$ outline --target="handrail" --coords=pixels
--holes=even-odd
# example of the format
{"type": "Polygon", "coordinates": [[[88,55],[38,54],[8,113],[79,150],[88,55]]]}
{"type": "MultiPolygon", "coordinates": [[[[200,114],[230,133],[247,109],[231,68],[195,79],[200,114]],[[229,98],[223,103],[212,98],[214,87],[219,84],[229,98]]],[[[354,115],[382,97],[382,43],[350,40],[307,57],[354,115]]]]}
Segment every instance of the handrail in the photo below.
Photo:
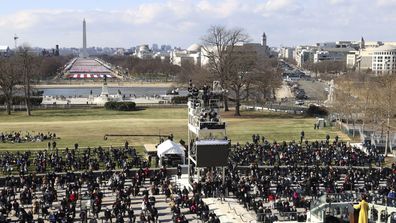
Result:
{"type": "Polygon", "coordinates": [[[231,206],[230,202],[227,202],[228,206],[229,206],[229,210],[232,211],[234,211],[235,215],[236,215],[244,222],[248,222],[242,218],[243,214],[238,214],[236,210],[236,209],[231,206]]]}
{"type": "MultiPolygon", "coordinates": [[[[337,202],[333,203],[323,203],[310,210],[310,215],[321,220],[325,220],[321,218],[325,217],[324,216],[320,216],[321,210],[324,210],[328,208],[336,208],[345,205],[349,205],[352,203],[348,202],[337,202]],[[317,214],[314,213],[317,212],[317,214]]],[[[369,218],[373,217],[372,216],[372,211],[375,210],[377,211],[378,217],[379,219],[381,213],[379,213],[381,210],[387,212],[387,213],[391,213],[396,211],[396,207],[380,205],[371,203],[368,203],[369,207],[370,207],[369,212],[369,218]],[[393,211],[389,211],[388,209],[395,210],[393,211]]],[[[386,215],[386,219],[387,218],[391,217],[391,215],[386,215]]]]}
{"type": "MultiPolygon", "coordinates": [[[[311,202],[314,205],[310,207],[316,206],[321,204],[319,203],[332,203],[349,202],[353,202],[355,198],[355,202],[359,197],[360,193],[354,192],[347,192],[343,193],[330,193],[324,194],[311,202]]],[[[367,193],[367,200],[368,202],[376,205],[380,205],[392,207],[396,207],[396,202],[389,202],[392,201],[396,201],[396,197],[395,199],[390,198],[386,196],[382,196],[376,193],[367,193]],[[378,201],[382,201],[383,202],[378,202],[378,201]]]]}

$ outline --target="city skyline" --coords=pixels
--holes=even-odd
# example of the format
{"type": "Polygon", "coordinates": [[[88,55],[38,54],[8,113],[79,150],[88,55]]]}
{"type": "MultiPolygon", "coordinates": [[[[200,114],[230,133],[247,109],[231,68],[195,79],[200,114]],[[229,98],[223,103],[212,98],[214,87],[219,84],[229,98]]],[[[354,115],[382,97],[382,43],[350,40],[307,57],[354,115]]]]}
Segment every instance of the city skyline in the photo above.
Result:
{"type": "Polygon", "coordinates": [[[326,0],[322,1],[274,0],[259,1],[255,0],[231,0],[219,1],[199,0],[189,1],[177,0],[137,1],[115,0],[110,3],[106,1],[95,2],[91,0],[80,2],[74,0],[68,1],[51,1],[47,0],[33,1],[23,1],[19,0],[12,2],[0,0],[0,4],[5,5],[0,10],[0,45],[14,46],[14,33],[19,37],[18,44],[26,42],[35,47],[53,48],[57,43],[62,47],[82,47],[81,34],[81,21],[85,18],[87,22],[87,31],[89,38],[88,47],[122,47],[126,48],[142,44],[168,44],[175,46],[187,47],[193,43],[201,43],[200,39],[211,25],[224,25],[230,28],[241,27],[250,35],[252,42],[260,42],[262,32],[266,32],[268,37],[268,45],[278,47],[282,45],[289,46],[339,40],[359,40],[362,35],[367,40],[394,41],[396,33],[389,25],[395,23],[396,0],[326,0]]]}

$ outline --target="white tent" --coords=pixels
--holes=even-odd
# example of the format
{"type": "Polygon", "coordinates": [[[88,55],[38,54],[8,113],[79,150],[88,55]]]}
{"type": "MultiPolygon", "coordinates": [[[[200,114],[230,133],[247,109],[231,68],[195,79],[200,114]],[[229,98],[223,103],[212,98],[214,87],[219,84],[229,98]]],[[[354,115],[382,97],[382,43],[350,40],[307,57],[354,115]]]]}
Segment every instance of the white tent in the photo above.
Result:
{"type": "Polygon", "coordinates": [[[168,140],[165,141],[157,146],[157,154],[159,158],[169,154],[173,154],[180,155],[182,158],[184,164],[185,157],[185,153],[184,148],[183,146],[168,139],[168,140]]]}

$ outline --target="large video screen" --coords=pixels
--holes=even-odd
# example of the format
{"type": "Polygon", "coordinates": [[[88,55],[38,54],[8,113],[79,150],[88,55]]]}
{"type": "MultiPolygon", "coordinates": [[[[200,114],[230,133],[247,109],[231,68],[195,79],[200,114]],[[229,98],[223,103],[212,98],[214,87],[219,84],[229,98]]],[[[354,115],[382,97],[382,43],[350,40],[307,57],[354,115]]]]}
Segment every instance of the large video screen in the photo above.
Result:
{"type": "Polygon", "coordinates": [[[230,149],[230,145],[225,143],[219,144],[215,144],[211,143],[207,144],[203,143],[197,143],[197,167],[210,167],[223,166],[227,166],[229,153],[230,149]]]}

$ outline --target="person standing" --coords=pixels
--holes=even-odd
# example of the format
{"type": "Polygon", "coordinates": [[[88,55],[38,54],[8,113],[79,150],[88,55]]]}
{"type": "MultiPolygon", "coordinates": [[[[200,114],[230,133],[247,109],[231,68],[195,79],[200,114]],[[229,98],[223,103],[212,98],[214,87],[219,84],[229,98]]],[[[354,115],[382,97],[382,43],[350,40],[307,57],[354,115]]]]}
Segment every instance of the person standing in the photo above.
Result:
{"type": "Polygon", "coordinates": [[[300,143],[302,144],[304,137],[305,139],[305,134],[303,130],[302,130],[300,134],[300,143]]]}
{"type": "Polygon", "coordinates": [[[368,223],[368,213],[369,207],[367,202],[366,201],[366,195],[364,194],[361,195],[361,200],[359,204],[354,206],[355,209],[359,209],[360,210],[359,213],[358,223],[368,223]]]}
{"type": "Polygon", "coordinates": [[[180,164],[177,166],[177,173],[178,179],[181,179],[182,172],[182,168],[180,164]]]}

